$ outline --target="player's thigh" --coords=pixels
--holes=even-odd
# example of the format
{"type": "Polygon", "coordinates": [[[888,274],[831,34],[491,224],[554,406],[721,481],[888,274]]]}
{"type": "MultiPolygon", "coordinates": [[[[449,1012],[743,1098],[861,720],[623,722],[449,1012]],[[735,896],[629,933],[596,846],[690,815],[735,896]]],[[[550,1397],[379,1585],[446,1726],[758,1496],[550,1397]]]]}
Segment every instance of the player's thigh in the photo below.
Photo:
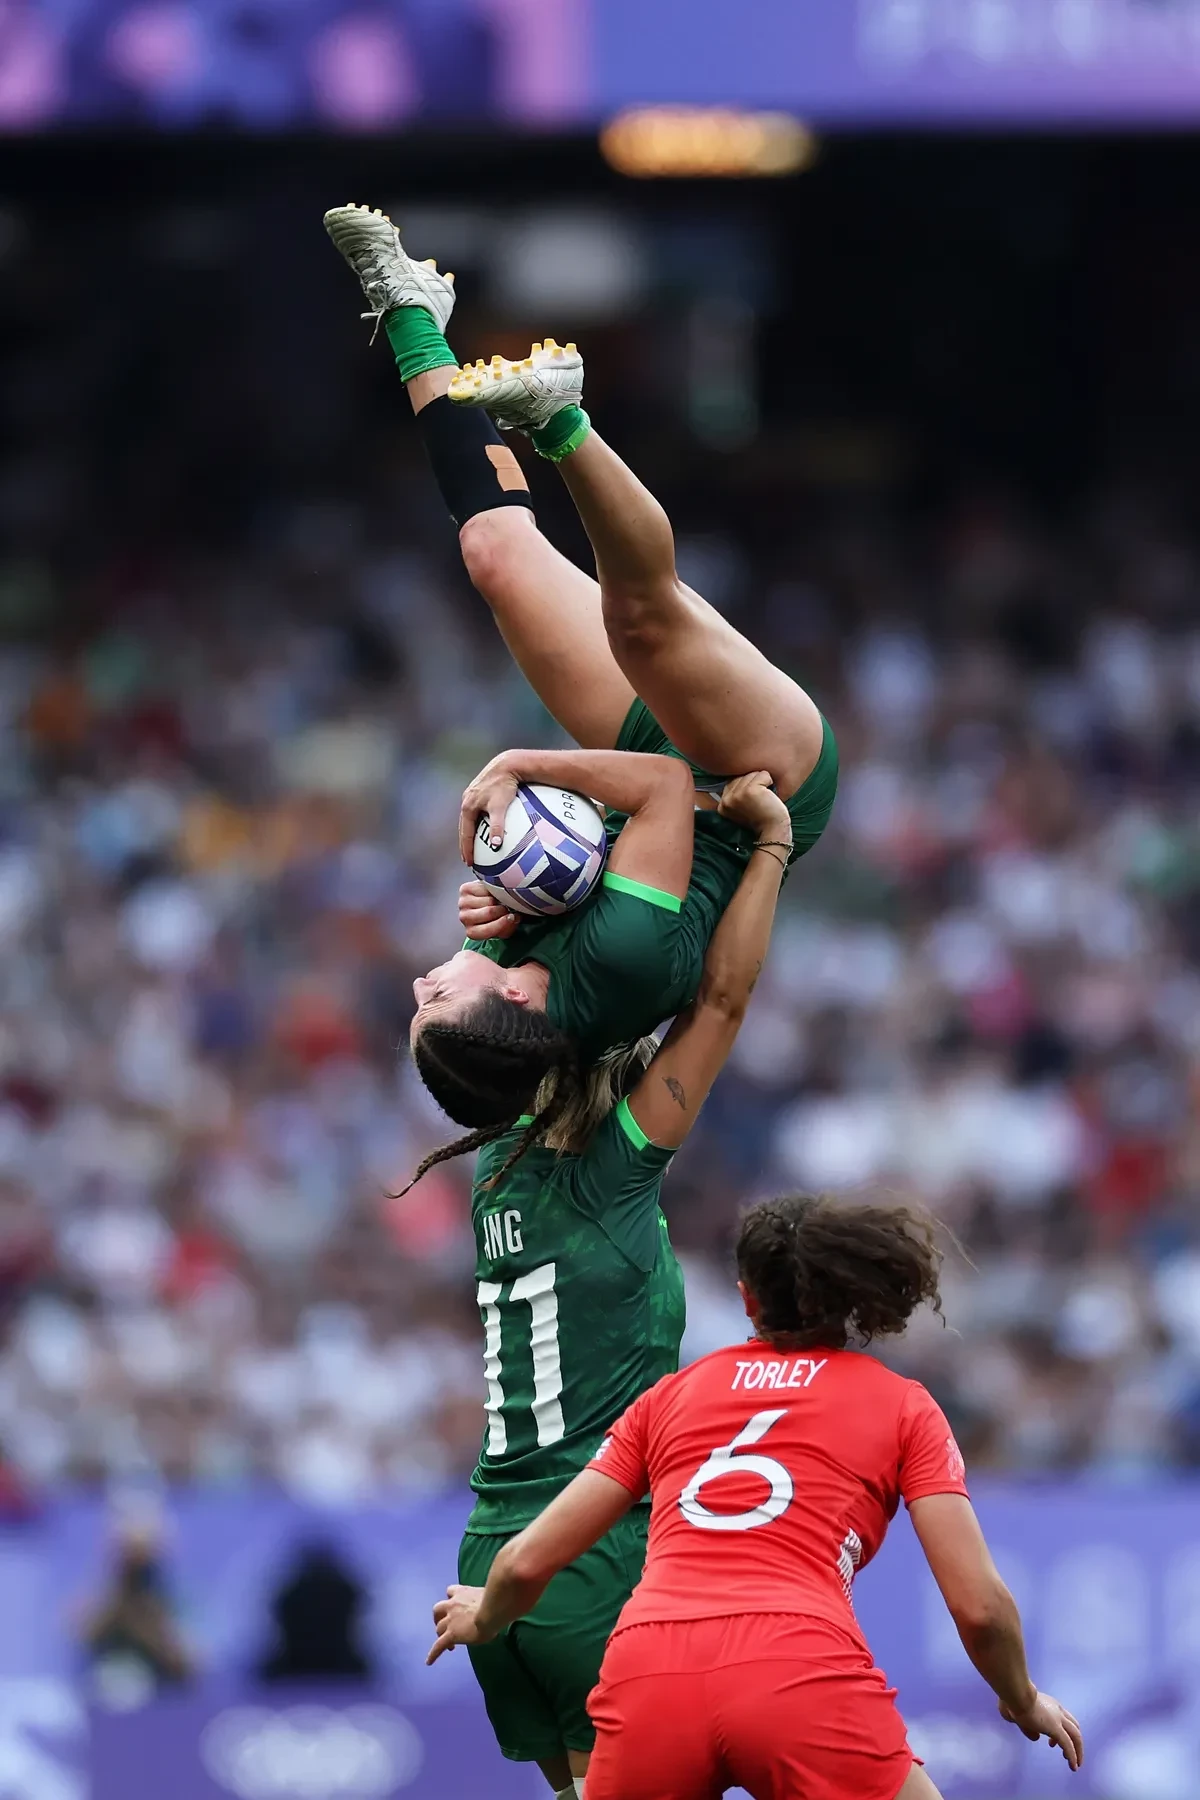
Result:
{"type": "Polygon", "coordinates": [[[607,1645],[620,1613],[640,1575],[644,1561],[647,1525],[644,1511],[628,1515],[587,1552],[553,1578],[533,1612],[510,1630],[519,1657],[548,1703],[565,1746],[573,1751],[590,1752],[595,1734],[588,1710],[589,1697],[597,1682],[607,1645]]]}
{"type": "Polygon", "coordinates": [[[769,770],[780,792],[788,795],[801,786],[817,762],[822,742],[821,718],[811,698],[700,596],[682,583],[666,583],[652,603],[644,597],[636,601],[604,595],[604,622],[614,657],[640,698],[646,702],[671,740],[688,760],[719,773],[738,774],[761,768],[769,770]]]}
{"type": "Polygon", "coordinates": [[[586,748],[612,748],[635,695],[609,647],[597,583],[560,554],[539,531],[530,511],[508,506],[474,516],[460,531],[461,552],[472,582],[492,609],[503,639],[521,670],[549,712],[576,741],[586,748]]]}
{"type": "MultiPolygon", "coordinates": [[[[787,800],[797,853],[803,854],[819,839],[828,822],[837,793],[839,768],[837,745],[831,731],[826,726],[817,765],[797,789],[780,788],[787,800]]],[[[622,727],[616,748],[655,754],[682,754],[643,700],[638,699],[630,710],[622,727]]],[[[701,804],[715,806],[714,796],[734,772],[730,769],[721,769],[686,758],[691,764],[701,804]]]]}
{"type": "MultiPolygon", "coordinates": [[[[565,1746],[552,1703],[522,1659],[509,1632],[487,1644],[470,1648],[469,1656],[496,1741],[503,1755],[510,1760],[557,1764],[565,1755],[565,1746]]],[[[506,1538],[466,1535],[459,1551],[459,1579],[470,1586],[484,1586],[492,1562],[506,1538]]]]}

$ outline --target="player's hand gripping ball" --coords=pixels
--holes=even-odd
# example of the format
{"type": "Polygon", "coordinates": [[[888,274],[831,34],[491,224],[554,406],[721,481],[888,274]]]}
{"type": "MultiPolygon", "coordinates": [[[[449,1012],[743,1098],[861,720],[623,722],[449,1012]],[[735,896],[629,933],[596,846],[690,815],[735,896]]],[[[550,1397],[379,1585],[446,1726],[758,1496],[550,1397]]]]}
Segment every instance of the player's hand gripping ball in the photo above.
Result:
{"type": "Polygon", "coordinates": [[[595,804],[582,794],[546,785],[521,783],[497,758],[464,793],[459,846],[478,880],[498,904],[519,914],[542,916],[562,913],[580,904],[596,889],[608,854],[603,818],[595,804]]]}

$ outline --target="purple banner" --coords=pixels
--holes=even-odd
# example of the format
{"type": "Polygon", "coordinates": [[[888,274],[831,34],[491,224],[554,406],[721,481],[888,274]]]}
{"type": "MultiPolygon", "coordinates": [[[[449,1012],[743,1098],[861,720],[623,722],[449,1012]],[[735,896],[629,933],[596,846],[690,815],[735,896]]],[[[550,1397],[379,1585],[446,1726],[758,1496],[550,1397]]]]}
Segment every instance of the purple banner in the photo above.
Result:
{"type": "Polygon", "coordinates": [[[729,0],[697,6],[688,0],[595,0],[590,102],[603,115],[633,104],[676,103],[782,108],[819,125],[1038,123],[1126,120],[1155,125],[1200,117],[1200,0],[757,0],[751,13],[729,0]]]}
{"type": "MultiPolygon", "coordinates": [[[[282,1499],[183,1498],[174,1509],[165,1560],[169,1588],[203,1676],[179,1697],[112,1712],[91,1709],[74,1639],[86,1607],[103,1588],[112,1553],[100,1508],[75,1504],[0,1543],[0,1800],[229,1800],[379,1800],[477,1792],[534,1800],[541,1777],[505,1764],[495,1750],[465,1656],[424,1668],[432,1601],[452,1576],[465,1506],[458,1499],[317,1518],[282,1499]],[[256,1685],[252,1674],[267,1644],[269,1602],[300,1548],[317,1537],[332,1545],[370,1597],[364,1637],[378,1672],[374,1688],[307,1691],[256,1685]]],[[[1049,1488],[982,1492],[978,1505],[1000,1566],[1022,1605],[1035,1677],[1079,1713],[1089,1740],[1086,1769],[1074,1779],[1045,1745],[1031,1745],[999,1720],[989,1694],[968,1664],[908,1526],[899,1520],[882,1554],[856,1585],[857,1610],[879,1662],[895,1683],[915,1746],[949,1800],[1195,1800],[1200,1754],[1200,1491],[1186,1487],[1153,1496],[1049,1488]]]]}
{"type": "Polygon", "coordinates": [[[309,125],[344,132],[389,129],[422,121],[554,123],[585,113],[585,16],[579,5],[553,0],[26,0],[0,8],[0,130],[36,130],[63,124],[179,128],[206,126],[266,129],[309,125]]]}
{"type": "Polygon", "coordinates": [[[587,126],[633,104],[692,103],[784,108],[818,124],[1136,122],[1156,126],[1200,117],[1200,0],[756,0],[752,10],[732,0],[26,0],[0,10],[0,130],[36,130],[66,123],[184,128],[314,126],[334,131],[391,129],[425,121],[587,126]]]}
{"type": "Polygon", "coordinates": [[[219,1693],[162,1701],[134,1715],[92,1714],[90,1747],[91,1800],[146,1800],[165,1794],[172,1800],[361,1800],[444,1800],[446,1796],[486,1794],[496,1800],[533,1800],[547,1791],[539,1770],[506,1762],[496,1750],[482,1706],[470,1695],[456,1702],[401,1707],[381,1695],[348,1696],[344,1689],[299,1689],[292,1693],[219,1693]]]}

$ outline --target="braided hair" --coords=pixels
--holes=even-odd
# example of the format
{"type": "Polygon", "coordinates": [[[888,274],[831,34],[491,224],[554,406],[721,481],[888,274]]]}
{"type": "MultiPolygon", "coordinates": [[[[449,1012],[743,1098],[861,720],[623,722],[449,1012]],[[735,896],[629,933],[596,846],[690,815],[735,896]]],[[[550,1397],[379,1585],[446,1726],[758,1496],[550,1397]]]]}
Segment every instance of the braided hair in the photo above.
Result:
{"type": "MultiPolygon", "coordinates": [[[[395,1198],[402,1198],[432,1167],[458,1156],[476,1151],[509,1132],[522,1112],[532,1109],[532,1116],[511,1154],[488,1184],[493,1189],[537,1141],[560,1153],[582,1149],[605,1116],[632,1091],[658,1049],[658,1039],[652,1035],[609,1051],[586,1071],[581,1070],[572,1039],[551,1026],[552,1038],[536,1027],[536,1042],[562,1045],[562,1060],[543,1073],[532,1100],[516,1106],[514,1114],[495,1123],[481,1123],[476,1130],[432,1152],[419,1165],[412,1178],[395,1198]]],[[[445,1070],[439,1066],[432,1080],[422,1062],[422,1046],[431,1029],[450,1036],[457,1027],[425,1026],[413,1052],[425,1082],[446,1111],[450,1110],[436,1082],[441,1082],[445,1070]]],[[[490,992],[470,1016],[473,1023],[482,1014],[494,1020],[499,1016],[490,1004],[494,998],[502,1008],[547,1022],[544,1014],[535,1014],[490,992]]],[[[472,1104],[478,1102],[477,1118],[485,1103],[482,1095],[471,1095],[472,1104]]]]}
{"type": "Polygon", "coordinates": [[[419,1074],[436,1101],[455,1122],[472,1127],[467,1134],[427,1155],[397,1199],[410,1190],[431,1168],[460,1155],[472,1153],[504,1136],[532,1106],[535,1113],[496,1181],[571,1109],[578,1106],[584,1085],[577,1046],[569,1035],[552,1024],[545,1012],[514,1002],[489,988],[456,1021],[432,1021],[422,1027],[412,1050],[419,1074]]]}
{"type": "Polygon", "coordinates": [[[757,1334],[768,1341],[786,1339],[789,1345],[845,1347],[852,1338],[864,1345],[876,1337],[899,1334],[923,1301],[940,1314],[939,1274],[943,1256],[936,1242],[937,1222],[922,1210],[899,1204],[845,1203],[832,1198],[800,1195],[762,1202],[745,1213],[735,1247],[739,1277],[758,1303],[757,1334]]]}

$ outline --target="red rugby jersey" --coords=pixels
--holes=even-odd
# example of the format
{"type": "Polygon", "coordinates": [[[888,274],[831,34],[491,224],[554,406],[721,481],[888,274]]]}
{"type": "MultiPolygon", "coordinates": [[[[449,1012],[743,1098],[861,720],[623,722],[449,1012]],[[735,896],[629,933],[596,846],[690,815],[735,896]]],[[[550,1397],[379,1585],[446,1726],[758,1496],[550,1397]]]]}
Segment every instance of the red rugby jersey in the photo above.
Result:
{"type": "Polygon", "coordinates": [[[643,1622],[762,1612],[809,1614],[857,1632],[850,1595],[854,1574],[877,1552],[899,1503],[939,1493],[966,1495],[964,1462],[942,1410],[920,1383],[900,1377],[866,1354],[834,1349],[785,1354],[757,1342],[730,1346],[657,1383],[625,1412],[589,1466],[641,1497],[649,1490],[653,1501],[645,1574],[621,1614],[617,1629],[643,1622]]]}

